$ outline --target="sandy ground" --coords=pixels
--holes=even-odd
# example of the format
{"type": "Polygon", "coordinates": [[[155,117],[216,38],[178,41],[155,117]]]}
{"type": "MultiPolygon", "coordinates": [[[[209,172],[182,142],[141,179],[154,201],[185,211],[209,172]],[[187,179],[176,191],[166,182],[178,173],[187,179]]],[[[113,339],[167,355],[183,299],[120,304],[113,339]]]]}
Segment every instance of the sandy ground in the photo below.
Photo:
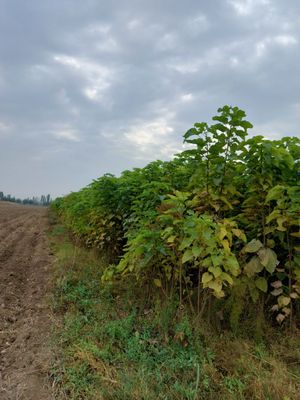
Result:
{"type": "Polygon", "coordinates": [[[48,225],[47,212],[46,208],[15,205],[10,203],[0,202],[0,400],[54,400],[47,382],[51,357],[49,342],[51,330],[51,315],[47,300],[51,270],[51,255],[46,235],[48,225]]]}

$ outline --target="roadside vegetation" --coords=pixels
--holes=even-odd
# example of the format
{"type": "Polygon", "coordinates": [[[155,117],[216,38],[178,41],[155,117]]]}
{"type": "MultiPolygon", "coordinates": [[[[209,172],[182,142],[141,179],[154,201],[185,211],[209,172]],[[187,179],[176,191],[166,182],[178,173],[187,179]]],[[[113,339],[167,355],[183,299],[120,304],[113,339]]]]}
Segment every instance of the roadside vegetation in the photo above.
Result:
{"type": "Polygon", "coordinates": [[[51,236],[57,257],[57,283],[54,306],[63,316],[57,334],[64,360],[53,368],[54,382],[65,391],[66,398],[87,399],[297,399],[300,387],[300,353],[299,336],[300,308],[300,241],[299,224],[300,200],[299,172],[300,168],[300,138],[286,137],[279,140],[267,140],[262,136],[246,137],[252,125],[245,118],[245,112],[236,107],[226,106],[218,110],[212,124],[196,123],[183,137],[191,147],[168,162],[156,161],[143,168],[123,172],[119,178],[108,173],[80,191],[52,202],[52,210],[64,226],[54,225],[51,236]],[[65,227],[72,236],[73,242],[68,241],[65,227]]]}

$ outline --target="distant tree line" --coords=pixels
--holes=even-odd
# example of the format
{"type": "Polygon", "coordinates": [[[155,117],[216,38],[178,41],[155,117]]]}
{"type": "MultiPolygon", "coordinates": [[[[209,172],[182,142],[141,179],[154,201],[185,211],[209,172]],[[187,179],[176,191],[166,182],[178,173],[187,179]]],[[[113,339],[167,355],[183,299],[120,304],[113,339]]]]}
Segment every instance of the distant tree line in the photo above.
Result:
{"type": "Polygon", "coordinates": [[[9,194],[5,195],[1,190],[0,193],[0,201],[6,201],[20,204],[33,205],[49,206],[51,204],[52,200],[50,196],[50,194],[46,195],[42,195],[41,197],[37,197],[35,196],[31,198],[22,199],[14,197],[9,194]]]}

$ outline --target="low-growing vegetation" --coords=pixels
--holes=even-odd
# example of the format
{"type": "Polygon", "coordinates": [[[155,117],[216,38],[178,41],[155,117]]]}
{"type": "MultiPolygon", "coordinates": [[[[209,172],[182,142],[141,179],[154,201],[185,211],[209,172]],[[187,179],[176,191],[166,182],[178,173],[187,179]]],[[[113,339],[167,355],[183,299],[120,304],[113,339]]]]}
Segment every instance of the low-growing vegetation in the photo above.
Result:
{"type": "Polygon", "coordinates": [[[58,309],[66,311],[63,345],[67,352],[64,379],[74,398],[135,399],[215,399],[294,399],[299,388],[299,359],[300,285],[300,184],[300,139],[293,136],[271,141],[261,136],[247,137],[252,125],[245,118],[245,112],[236,107],[224,106],[213,119],[213,124],[197,123],[183,137],[190,147],[167,162],[155,161],[145,167],[123,172],[119,178],[108,173],[80,191],[54,201],[52,208],[77,243],[93,249],[98,253],[98,261],[78,260],[78,254],[92,254],[81,250],[73,257],[66,276],[59,282],[58,309]],[[292,359],[292,368],[284,354],[292,359]]]}
{"type": "Polygon", "coordinates": [[[107,261],[95,253],[76,246],[70,241],[64,228],[56,225],[52,229],[51,239],[56,258],[56,286],[53,301],[55,314],[60,316],[55,335],[56,360],[52,370],[52,378],[57,398],[77,400],[87,399],[124,400],[185,400],[241,400],[245,399],[264,400],[292,400],[297,398],[300,387],[300,373],[299,366],[300,356],[299,339],[291,335],[287,336],[269,327],[263,340],[255,340],[245,337],[238,337],[221,326],[216,326],[194,318],[186,304],[180,307],[178,301],[168,300],[156,296],[146,297],[143,290],[128,278],[111,286],[100,282],[107,261]]]}

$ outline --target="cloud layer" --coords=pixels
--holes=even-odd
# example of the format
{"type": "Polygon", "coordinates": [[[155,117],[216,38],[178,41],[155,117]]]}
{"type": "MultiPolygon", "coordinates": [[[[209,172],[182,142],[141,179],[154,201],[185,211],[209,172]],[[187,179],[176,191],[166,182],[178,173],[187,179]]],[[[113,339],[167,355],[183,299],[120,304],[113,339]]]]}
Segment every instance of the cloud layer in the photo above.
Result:
{"type": "Polygon", "coordinates": [[[35,194],[50,193],[54,196],[76,190],[106,172],[119,173],[124,169],[145,165],[148,161],[159,158],[166,159],[182,148],[182,135],[194,122],[209,120],[219,106],[226,104],[237,105],[246,110],[249,120],[255,124],[255,133],[262,133],[273,138],[283,135],[297,135],[300,112],[300,80],[298,72],[299,58],[300,4],[295,0],[284,2],[277,0],[213,0],[209,2],[193,0],[182,2],[171,0],[131,0],[103,2],[96,0],[77,1],[73,0],[20,2],[16,0],[2,0],[0,9],[0,189],[22,197],[35,194]]]}

